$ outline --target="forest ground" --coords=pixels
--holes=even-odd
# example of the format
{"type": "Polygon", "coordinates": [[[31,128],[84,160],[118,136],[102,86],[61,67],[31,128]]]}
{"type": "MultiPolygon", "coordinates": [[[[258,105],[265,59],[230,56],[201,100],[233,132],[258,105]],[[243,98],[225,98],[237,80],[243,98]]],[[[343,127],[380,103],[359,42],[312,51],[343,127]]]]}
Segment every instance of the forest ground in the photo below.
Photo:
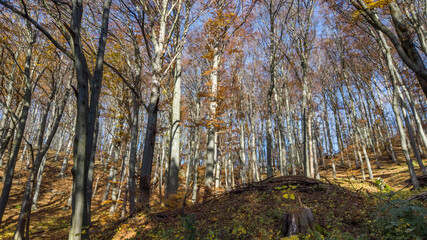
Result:
{"type": "MultiPolygon", "coordinates": [[[[313,210],[316,220],[325,229],[344,232],[351,235],[357,235],[363,221],[362,217],[373,210],[382,197],[375,179],[380,178],[396,192],[399,198],[407,198],[417,193],[427,191],[426,187],[410,192],[409,175],[400,147],[395,148],[399,164],[392,163],[385,151],[380,159],[381,168],[377,170],[372,153],[370,155],[374,181],[368,180],[367,170],[365,169],[367,180],[363,182],[359,168],[355,169],[352,149],[347,149],[344,155],[352,160],[353,169],[340,165],[339,154],[334,157],[337,168],[337,179],[332,178],[331,159],[325,159],[325,166],[320,166],[321,182],[298,177],[275,178],[262,189],[258,189],[259,184],[250,185],[252,190],[248,189],[227,194],[221,189],[217,198],[193,205],[189,204],[184,210],[186,217],[182,217],[182,194],[177,195],[170,203],[161,204],[157,192],[153,193],[152,208],[150,213],[141,213],[130,219],[120,219],[121,212],[120,207],[113,216],[108,213],[112,202],[100,203],[107,181],[108,170],[104,171],[100,165],[95,166],[94,184],[98,182],[92,206],[92,219],[93,225],[91,232],[93,239],[131,239],[135,238],[166,239],[174,236],[178,239],[189,233],[214,239],[245,239],[249,236],[260,239],[278,238],[282,213],[298,208],[298,204],[294,197],[300,197],[303,203],[313,210]]],[[[72,184],[70,163],[66,178],[58,178],[63,156],[56,162],[48,157],[43,178],[37,210],[31,212],[30,239],[67,239],[71,211],[67,206],[72,184]]],[[[8,239],[13,236],[29,171],[25,170],[25,161],[17,163],[11,194],[0,231],[0,239],[8,239]]],[[[3,174],[4,166],[0,170],[0,178],[3,174]]],[[[419,166],[414,162],[418,174],[419,166]]],[[[202,189],[198,196],[204,195],[202,189]]],[[[423,158],[424,163],[427,164],[427,159],[423,158]]],[[[199,169],[201,177],[203,171],[199,169]]]]}

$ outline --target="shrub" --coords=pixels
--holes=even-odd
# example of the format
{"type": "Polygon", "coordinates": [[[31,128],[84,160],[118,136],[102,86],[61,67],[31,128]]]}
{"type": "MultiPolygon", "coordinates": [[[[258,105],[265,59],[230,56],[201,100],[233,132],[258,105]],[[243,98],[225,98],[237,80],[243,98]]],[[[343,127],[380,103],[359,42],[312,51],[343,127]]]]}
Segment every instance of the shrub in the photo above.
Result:
{"type": "Polygon", "coordinates": [[[379,206],[377,210],[374,214],[373,228],[373,232],[380,236],[381,239],[427,239],[427,210],[421,205],[400,199],[396,199],[379,206]]]}

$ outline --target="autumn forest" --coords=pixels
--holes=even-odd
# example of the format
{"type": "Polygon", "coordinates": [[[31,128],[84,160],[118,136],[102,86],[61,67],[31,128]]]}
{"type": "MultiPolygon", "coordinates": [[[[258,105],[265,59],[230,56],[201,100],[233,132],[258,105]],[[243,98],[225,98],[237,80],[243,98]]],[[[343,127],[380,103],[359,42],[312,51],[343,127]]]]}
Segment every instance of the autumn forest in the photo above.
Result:
{"type": "Polygon", "coordinates": [[[427,239],[427,234],[427,68],[427,1],[421,0],[0,0],[0,239],[352,239],[427,239]]]}

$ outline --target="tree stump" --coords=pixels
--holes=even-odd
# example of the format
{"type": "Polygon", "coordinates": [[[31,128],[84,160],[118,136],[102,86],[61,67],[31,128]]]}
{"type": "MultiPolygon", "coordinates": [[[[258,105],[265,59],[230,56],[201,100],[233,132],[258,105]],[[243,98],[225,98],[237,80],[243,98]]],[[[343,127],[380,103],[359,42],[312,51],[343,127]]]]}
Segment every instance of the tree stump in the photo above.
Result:
{"type": "Polygon", "coordinates": [[[315,224],[314,217],[312,213],[311,209],[304,206],[291,213],[285,213],[283,218],[283,222],[281,232],[282,237],[289,237],[293,235],[302,234],[304,235],[315,231],[315,224]]]}

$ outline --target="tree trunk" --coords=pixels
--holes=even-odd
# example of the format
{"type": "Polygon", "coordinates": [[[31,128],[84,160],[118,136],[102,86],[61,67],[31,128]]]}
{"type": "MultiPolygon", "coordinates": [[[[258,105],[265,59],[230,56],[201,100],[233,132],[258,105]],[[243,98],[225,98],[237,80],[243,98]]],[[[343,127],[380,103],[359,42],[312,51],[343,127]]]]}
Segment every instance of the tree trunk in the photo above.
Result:
{"type": "MultiPolygon", "coordinates": [[[[243,184],[245,184],[247,183],[246,176],[246,164],[245,145],[245,140],[244,127],[244,123],[243,118],[240,122],[240,134],[239,149],[239,153],[241,166],[240,173],[241,179],[243,184]]],[[[227,167],[226,168],[227,170],[227,167]]]]}
{"type": "MultiPolygon", "coordinates": [[[[141,195],[140,202],[142,203],[147,207],[149,207],[150,187],[154,150],[156,137],[157,127],[157,122],[158,104],[160,97],[160,74],[156,71],[152,77],[152,84],[153,82],[151,93],[150,100],[148,108],[148,117],[144,145],[142,165],[141,173],[140,178],[140,186],[141,195]]],[[[157,66],[158,69],[160,66],[157,66]]]]}
{"type": "Polygon", "coordinates": [[[266,129],[266,135],[267,165],[267,177],[272,177],[273,175],[273,167],[272,148],[273,148],[272,143],[272,137],[273,133],[272,126],[272,104],[271,100],[273,92],[274,84],[273,80],[271,80],[270,87],[269,92],[268,90],[267,107],[267,111],[266,122],[267,120],[266,129]]]}
{"type": "Polygon", "coordinates": [[[248,114],[248,118],[250,125],[250,141],[249,145],[251,153],[251,166],[253,178],[253,181],[257,182],[260,181],[260,180],[257,168],[257,162],[256,145],[256,141],[255,122],[254,112],[253,110],[252,101],[250,101],[249,105],[250,109],[248,114]]]}
{"type": "Polygon", "coordinates": [[[131,130],[130,148],[129,165],[128,189],[129,193],[129,204],[130,214],[132,217],[136,210],[135,205],[135,195],[136,191],[135,174],[135,168],[137,157],[138,143],[138,139],[139,127],[138,129],[139,121],[139,101],[134,93],[132,96],[133,112],[131,130]]]}
{"type": "Polygon", "coordinates": [[[167,197],[167,195],[172,194],[176,194],[178,190],[179,173],[180,157],[180,151],[181,121],[180,112],[181,90],[181,68],[182,62],[181,57],[181,53],[177,53],[177,55],[174,77],[174,84],[172,104],[171,133],[170,139],[171,143],[170,154],[170,162],[165,193],[167,197]]]}
{"type": "Polygon", "coordinates": [[[66,176],[65,172],[67,168],[69,157],[70,159],[71,154],[71,150],[73,142],[74,135],[70,135],[70,138],[66,149],[65,154],[62,165],[61,164],[61,169],[59,174],[58,177],[64,177],[66,176]]]}
{"type": "Polygon", "coordinates": [[[409,137],[410,143],[414,153],[414,155],[420,167],[421,172],[425,175],[427,175],[427,172],[425,168],[419,153],[418,148],[416,143],[414,134],[412,126],[408,115],[406,110],[404,106],[401,106],[402,111],[406,126],[408,130],[409,137]]]}
{"type": "MultiPolygon", "coordinates": [[[[408,65],[415,73],[417,77],[423,91],[427,97],[427,70],[425,64],[416,47],[412,39],[414,38],[411,35],[412,30],[406,22],[400,9],[397,4],[393,2],[389,4],[390,11],[395,29],[400,40],[401,45],[408,58],[409,58],[416,67],[411,65],[408,65]]],[[[399,55],[402,57],[403,53],[398,51],[399,55]]],[[[405,63],[408,62],[403,59],[405,63]]]]}
{"type": "Polygon", "coordinates": [[[41,162],[37,176],[36,181],[37,179],[36,184],[34,192],[34,196],[32,202],[32,210],[36,210],[37,209],[37,205],[38,197],[39,196],[42,179],[42,177],[46,161],[46,156],[44,156],[42,161],[41,162]]]}
{"type": "Polygon", "coordinates": [[[221,58],[221,53],[219,50],[218,42],[214,47],[213,57],[212,70],[210,75],[211,91],[209,111],[209,117],[210,122],[208,127],[207,140],[206,166],[205,175],[205,187],[211,190],[213,182],[213,171],[215,159],[215,147],[216,129],[215,125],[216,119],[217,98],[218,76],[218,71],[221,58]]]}

